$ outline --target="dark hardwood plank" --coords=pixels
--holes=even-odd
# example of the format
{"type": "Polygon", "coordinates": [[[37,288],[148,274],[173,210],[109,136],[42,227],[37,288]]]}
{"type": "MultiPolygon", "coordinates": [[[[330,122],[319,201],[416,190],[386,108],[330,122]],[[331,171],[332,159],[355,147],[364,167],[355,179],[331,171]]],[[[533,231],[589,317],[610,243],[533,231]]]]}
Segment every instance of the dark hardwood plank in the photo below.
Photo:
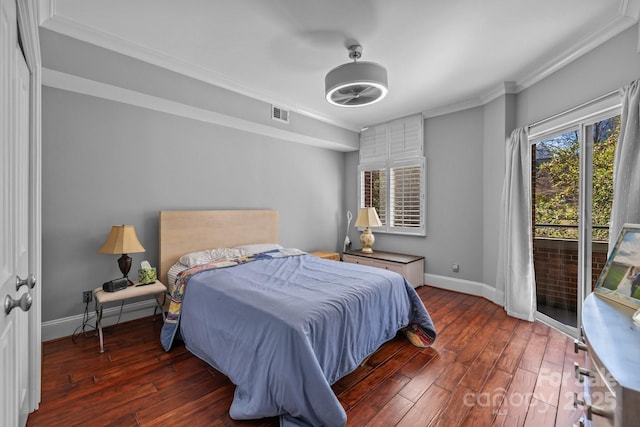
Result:
{"type": "Polygon", "coordinates": [[[396,372],[385,380],[370,392],[372,393],[366,399],[362,400],[348,411],[349,417],[348,419],[351,426],[360,426],[367,425],[373,419],[379,417],[381,412],[383,413],[390,409],[386,407],[387,403],[392,400],[410,379],[396,372]]]}
{"type": "Polygon", "coordinates": [[[531,336],[520,361],[519,367],[527,370],[533,373],[538,374],[543,357],[548,339],[547,335],[541,335],[534,332],[531,336]]]}
{"type": "Polygon", "coordinates": [[[450,395],[450,392],[436,385],[432,385],[416,402],[410,409],[407,414],[403,417],[397,425],[403,427],[428,426],[431,422],[443,408],[444,403],[450,395]]]}
{"type": "Polygon", "coordinates": [[[514,373],[518,365],[528,343],[528,338],[518,334],[513,334],[510,340],[497,363],[497,367],[512,374],[514,373]]]}
{"type": "Polygon", "coordinates": [[[463,422],[462,426],[467,427],[490,427],[497,414],[505,396],[507,385],[511,383],[512,378],[511,374],[500,369],[494,369],[491,373],[483,388],[476,394],[474,400],[468,399],[464,401],[472,408],[463,422]]]}
{"type": "MultiPolygon", "coordinates": [[[[427,349],[415,348],[401,335],[386,343],[357,369],[332,386],[347,413],[349,426],[471,426],[475,427],[504,426],[570,426],[578,420],[581,411],[572,407],[573,391],[580,391],[581,386],[573,376],[573,361],[583,364],[585,356],[573,353],[573,340],[538,322],[531,323],[509,317],[502,308],[482,298],[425,286],[416,290],[428,308],[438,330],[438,337],[434,346],[427,349]]],[[[276,417],[256,420],[232,420],[228,413],[233,398],[234,386],[227,377],[193,355],[180,344],[169,352],[163,352],[159,342],[161,322],[146,318],[121,324],[107,331],[104,354],[99,354],[97,338],[91,331],[78,337],[75,343],[69,338],[43,343],[42,401],[39,409],[28,417],[28,426],[72,425],[149,426],[184,425],[276,427],[280,423],[276,417]]]]}
{"type": "Polygon", "coordinates": [[[516,371],[511,383],[506,392],[493,425],[506,427],[523,426],[526,418],[537,377],[534,373],[525,369],[519,368],[516,371]]]}

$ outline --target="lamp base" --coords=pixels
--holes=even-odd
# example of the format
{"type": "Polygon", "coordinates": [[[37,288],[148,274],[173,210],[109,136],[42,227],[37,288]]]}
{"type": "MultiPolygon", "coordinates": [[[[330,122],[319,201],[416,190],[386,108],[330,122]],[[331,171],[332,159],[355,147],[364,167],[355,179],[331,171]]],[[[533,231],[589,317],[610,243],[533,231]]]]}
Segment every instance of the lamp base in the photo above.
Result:
{"type": "Polygon", "coordinates": [[[362,233],[360,237],[361,247],[362,247],[361,252],[364,253],[373,253],[373,252],[372,248],[375,241],[375,238],[373,234],[369,228],[367,227],[362,233]]]}
{"type": "Polygon", "coordinates": [[[130,257],[126,254],[122,254],[122,255],[118,260],[119,269],[123,275],[123,278],[127,280],[130,286],[134,284],[132,281],[128,279],[128,274],[131,268],[131,257],[130,257]]]}

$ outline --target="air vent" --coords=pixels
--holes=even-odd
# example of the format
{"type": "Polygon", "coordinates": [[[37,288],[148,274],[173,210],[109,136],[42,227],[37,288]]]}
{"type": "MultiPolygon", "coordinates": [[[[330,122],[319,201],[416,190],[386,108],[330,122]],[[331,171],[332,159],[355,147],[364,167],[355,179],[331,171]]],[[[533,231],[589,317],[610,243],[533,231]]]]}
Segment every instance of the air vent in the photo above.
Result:
{"type": "Polygon", "coordinates": [[[272,105],[271,108],[271,116],[273,120],[279,121],[285,123],[289,123],[289,111],[272,105]]]}

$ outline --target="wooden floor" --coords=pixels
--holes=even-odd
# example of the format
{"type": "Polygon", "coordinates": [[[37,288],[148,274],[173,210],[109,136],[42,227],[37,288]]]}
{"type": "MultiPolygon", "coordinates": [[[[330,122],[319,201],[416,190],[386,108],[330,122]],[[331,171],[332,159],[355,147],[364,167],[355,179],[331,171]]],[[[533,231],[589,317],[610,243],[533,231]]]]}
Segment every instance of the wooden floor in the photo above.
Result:
{"type": "MultiPolygon", "coordinates": [[[[334,385],[334,390],[347,413],[349,426],[528,426],[572,426],[581,415],[573,407],[573,392],[582,389],[573,376],[573,361],[584,362],[584,354],[574,355],[572,339],[539,323],[529,323],[506,316],[504,310],[485,299],[425,286],[417,289],[436,325],[438,336],[433,348],[417,349],[400,336],[384,345],[360,367],[334,385]]],[[[74,344],[70,338],[43,343],[42,401],[39,410],[29,416],[28,426],[84,425],[139,426],[161,425],[184,426],[279,426],[277,418],[245,422],[233,421],[228,414],[234,387],[226,377],[191,354],[180,344],[169,353],[163,351],[159,343],[161,323],[145,318],[119,325],[105,336],[105,354],[99,354],[97,336],[80,337],[74,344]]]]}

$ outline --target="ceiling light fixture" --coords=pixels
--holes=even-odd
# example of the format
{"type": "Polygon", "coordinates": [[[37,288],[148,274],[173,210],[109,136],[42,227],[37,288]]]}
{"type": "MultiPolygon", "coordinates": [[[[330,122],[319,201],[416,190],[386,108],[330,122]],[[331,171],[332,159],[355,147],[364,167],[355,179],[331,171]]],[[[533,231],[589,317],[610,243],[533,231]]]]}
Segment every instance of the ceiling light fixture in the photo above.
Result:
{"type": "Polygon", "coordinates": [[[333,105],[345,107],[355,107],[369,105],[382,100],[386,95],[388,91],[387,84],[387,72],[385,68],[378,64],[370,62],[356,62],[362,56],[362,46],[358,45],[353,45],[348,47],[349,53],[349,58],[353,59],[353,63],[347,63],[339,66],[331,70],[325,77],[325,91],[327,101],[333,105]]]}

